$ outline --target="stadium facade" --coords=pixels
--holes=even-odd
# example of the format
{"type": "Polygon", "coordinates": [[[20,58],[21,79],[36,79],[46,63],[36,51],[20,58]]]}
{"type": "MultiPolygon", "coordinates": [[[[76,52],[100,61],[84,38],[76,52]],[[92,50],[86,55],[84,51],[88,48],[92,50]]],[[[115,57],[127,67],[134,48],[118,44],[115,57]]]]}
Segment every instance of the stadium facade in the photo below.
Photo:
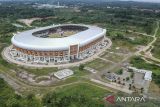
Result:
{"type": "Polygon", "coordinates": [[[39,64],[48,63],[58,64],[77,61],[82,60],[91,56],[102,49],[106,46],[107,46],[108,42],[109,41],[105,40],[106,30],[96,26],[85,25],[81,24],[63,24],[61,25],[56,25],[39,28],[27,31],[22,32],[17,34],[12,37],[12,47],[9,52],[12,58],[18,61],[21,61],[27,63],[41,63],[39,64]],[[54,37],[50,37],[51,34],[54,37]]]}

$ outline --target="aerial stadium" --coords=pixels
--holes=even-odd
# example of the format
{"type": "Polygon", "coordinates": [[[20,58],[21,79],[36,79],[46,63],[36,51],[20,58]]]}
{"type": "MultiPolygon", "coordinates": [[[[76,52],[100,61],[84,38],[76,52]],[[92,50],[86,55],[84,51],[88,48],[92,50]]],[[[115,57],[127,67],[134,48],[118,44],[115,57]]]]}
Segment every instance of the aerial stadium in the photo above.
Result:
{"type": "Polygon", "coordinates": [[[24,62],[24,63],[49,64],[61,64],[80,61],[89,57],[90,57],[95,54],[102,49],[107,46],[108,42],[105,38],[106,33],[106,29],[101,28],[96,26],[87,25],[79,24],[64,24],[60,25],[54,25],[35,29],[22,32],[14,35],[11,40],[12,44],[12,46],[10,50],[9,51],[11,58],[17,61],[24,62]]]}

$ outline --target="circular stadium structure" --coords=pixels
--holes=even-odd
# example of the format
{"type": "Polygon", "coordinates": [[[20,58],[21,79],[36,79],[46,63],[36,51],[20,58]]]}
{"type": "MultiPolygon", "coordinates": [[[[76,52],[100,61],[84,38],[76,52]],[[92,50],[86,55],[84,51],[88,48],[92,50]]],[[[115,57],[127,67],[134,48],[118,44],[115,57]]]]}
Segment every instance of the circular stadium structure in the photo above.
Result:
{"type": "Polygon", "coordinates": [[[102,49],[106,46],[107,46],[108,42],[105,38],[106,30],[96,26],[85,25],[81,24],[64,24],[60,25],[56,25],[39,28],[22,32],[17,34],[12,37],[12,48],[11,48],[9,53],[12,59],[23,62],[27,63],[46,64],[52,63],[55,64],[59,64],[78,61],[89,57],[93,55],[102,49]]]}

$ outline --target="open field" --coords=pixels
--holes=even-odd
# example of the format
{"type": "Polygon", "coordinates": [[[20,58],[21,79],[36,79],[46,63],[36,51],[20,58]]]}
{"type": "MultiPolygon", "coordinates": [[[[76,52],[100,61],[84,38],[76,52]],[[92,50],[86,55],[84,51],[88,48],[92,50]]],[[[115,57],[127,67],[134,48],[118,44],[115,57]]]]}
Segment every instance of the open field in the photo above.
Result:
{"type": "Polygon", "coordinates": [[[73,95],[77,93],[78,94],[86,94],[86,96],[90,96],[94,98],[94,97],[103,98],[105,94],[109,93],[109,91],[101,89],[97,87],[94,87],[94,86],[87,83],[81,83],[73,85],[67,87],[57,88],[55,91],[59,93],[63,96],[73,95]]]}
{"type": "Polygon", "coordinates": [[[117,53],[111,52],[106,52],[101,56],[99,57],[112,61],[116,63],[122,60],[125,56],[122,54],[121,55],[117,53]]]}
{"type": "Polygon", "coordinates": [[[119,40],[115,40],[115,42],[114,40],[110,50],[108,51],[112,52],[125,54],[129,54],[131,52],[135,52],[136,50],[136,48],[131,44],[124,41],[119,40]],[[117,49],[118,48],[120,49],[117,49]]]}
{"type": "Polygon", "coordinates": [[[113,41],[114,40],[120,40],[125,41],[133,45],[146,45],[152,41],[153,39],[151,35],[148,35],[144,33],[136,32],[128,30],[127,31],[123,30],[120,30],[116,29],[118,30],[110,29],[109,30],[107,34],[107,36],[111,37],[113,41]]]}
{"type": "Polygon", "coordinates": [[[38,69],[34,68],[23,68],[21,69],[29,73],[34,74],[37,76],[48,75],[50,73],[57,72],[58,70],[58,68],[36,68],[38,69]]]}
{"type": "Polygon", "coordinates": [[[70,69],[74,71],[74,76],[82,76],[89,75],[91,73],[85,70],[80,70],[79,67],[73,67],[70,69]]]}
{"type": "Polygon", "coordinates": [[[108,68],[112,65],[112,63],[108,61],[109,62],[105,61],[101,60],[103,59],[96,59],[92,61],[87,63],[85,66],[87,66],[96,70],[100,71],[104,70],[108,68]]]}
{"type": "MultiPolygon", "coordinates": [[[[71,85],[66,87],[58,88],[53,92],[48,94],[48,95],[44,97],[43,102],[44,100],[44,104],[48,106],[52,104],[53,106],[54,104],[54,102],[50,103],[47,102],[49,101],[53,98],[58,98],[57,103],[63,102],[62,107],[64,103],[65,107],[69,107],[73,106],[73,105],[77,107],[81,106],[86,107],[100,107],[104,106],[103,99],[106,94],[110,92],[109,91],[101,89],[92,85],[85,83],[78,83],[80,84],[71,85]]],[[[55,107],[58,107],[60,106],[56,106],[56,104],[55,103],[55,107]]]]}
{"type": "Polygon", "coordinates": [[[158,37],[156,41],[153,45],[154,46],[152,50],[151,51],[154,57],[160,59],[160,37],[158,37]]]}

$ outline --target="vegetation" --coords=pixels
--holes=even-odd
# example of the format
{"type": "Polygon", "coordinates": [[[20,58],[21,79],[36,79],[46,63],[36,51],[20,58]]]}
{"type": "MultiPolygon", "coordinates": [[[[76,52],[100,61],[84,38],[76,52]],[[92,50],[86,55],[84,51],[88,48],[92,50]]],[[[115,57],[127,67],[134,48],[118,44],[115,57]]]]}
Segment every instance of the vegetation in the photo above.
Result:
{"type": "Polygon", "coordinates": [[[85,66],[82,64],[80,64],[79,69],[80,70],[82,71],[82,69],[83,71],[85,66]]]}
{"type": "Polygon", "coordinates": [[[122,75],[123,73],[123,69],[119,69],[118,71],[115,72],[119,75],[122,75]]]}
{"type": "Polygon", "coordinates": [[[133,78],[134,76],[134,72],[131,72],[131,73],[130,77],[133,78]]]}
{"type": "Polygon", "coordinates": [[[107,36],[111,37],[112,41],[114,41],[118,40],[119,42],[119,40],[124,41],[133,45],[147,45],[150,41],[151,43],[152,38],[150,37],[145,36],[140,34],[132,33],[125,31],[127,32],[122,31],[118,31],[110,30],[107,32],[107,36]]]}
{"type": "Polygon", "coordinates": [[[37,75],[35,76],[48,75],[50,73],[52,73],[58,71],[58,68],[54,67],[56,68],[51,67],[53,68],[38,68],[40,69],[36,68],[38,69],[32,68],[27,68],[21,67],[21,69],[28,72],[29,73],[37,75]]]}
{"type": "Polygon", "coordinates": [[[84,65],[83,64],[78,67],[75,67],[71,68],[74,72],[74,76],[83,76],[88,74],[89,72],[85,70],[84,69],[84,65]],[[80,66],[81,66],[81,67],[80,68],[80,66]],[[82,68],[83,68],[83,69],[82,70],[82,68]]]}
{"type": "Polygon", "coordinates": [[[156,65],[147,63],[145,61],[139,57],[134,57],[133,59],[132,57],[131,63],[133,66],[138,68],[141,69],[151,70],[153,73],[153,82],[154,80],[156,84],[160,85],[160,78],[159,80],[160,76],[160,67],[156,65]]]}
{"type": "Polygon", "coordinates": [[[14,26],[10,23],[4,23],[4,22],[0,24],[0,28],[4,28],[2,29],[0,29],[0,34],[4,34],[3,35],[7,33],[15,32],[16,31],[16,27],[14,26]]]}
{"type": "Polygon", "coordinates": [[[29,96],[23,97],[19,95],[15,94],[14,90],[9,87],[4,81],[3,79],[0,79],[0,91],[1,89],[0,94],[0,107],[42,107],[42,106],[39,100],[35,98],[35,96],[31,94],[27,95],[29,96]]]}
{"type": "Polygon", "coordinates": [[[105,90],[104,90],[88,84],[82,83],[84,84],[78,84],[58,89],[55,91],[46,95],[43,99],[44,106],[49,107],[104,107],[103,99],[104,95],[105,94],[109,92],[105,90]]]}
{"type": "MultiPolygon", "coordinates": [[[[153,39],[150,37],[135,33],[138,32],[149,34],[153,34],[155,27],[155,19],[160,19],[160,13],[155,11],[160,8],[160,5],[156,4],[152,4],[129,2],[124,3],[118,2],[108,2],[102,3],[98,2],[87,3],[87,1],[94,1],[92,0],[86,0],[85,3],[79,3],[77,8],[58,9],[46,8],[37,8],[37,0],[35,4],[35,2],[4,2],[0,3],[0,52],[5,47],[11,44],[10,38],[14,35],[11,33],[16,33],[17,31],[21,31],[31,29],[35,27],[48,26],[46,25],[65,23],[80,23],[97,25],[102,27],[108,29],[107,35],[112,39],[114,48],[118,46],[125,47],[131,50],[134,46],[139,45],[146,45],[153,39]],[[28,27],[24,24],[17,21],[19,19],[24,19],[27,18],[41,18],[35,21],[30,25],[33,27],[28,27]],[[23,28],[19,28],[13,25],[13,23],[17,23],[24,26],[23,28]]],[[[0,78],[0,107],[40,107],[44,106],[49,107],[104,107],[103,98],[108,91],[99,88],[88,84],[78,84],[56,89],[54,92],[49,93],[42,98],[42,101],[37,98],[32,94],[26,95],[18,95],[0,78]]],[[[6,61],[2,59],[0,54],[0,71],[9,72],[10,70],[21,71],[25,71],[39,76],[42,75],[46,75],[59,69],[54,68],[32,69],[28,68],[20,67],[14,64],[11,64],[6,61]]],[[[136,57],[131,60],[133,66],[153,71],[153,79],[156,84],[160,84],[160,69],[157,65],[147,63],[139,57],[136,57]]],[[[104,61],[100,59],[95,59],[95,60],[84,65],[100,71],[104,70],[112,64],[112,63],[104,61]]],[[[84,66],[83,64],[78,67],[71,68],[74,72],[74,76],[63,81],[63,83],[70,83],[74,81],[78,81],[79,77],[87,74],[88,72],[84,70],[84,66]]],[[[152,51],[154,56],[159,57],[159,38],[154,45],[155,46],[152,51]]],[[[78,0],[63,0],[62,2],[66,2],[66,4],[72,7],[76,5],[78,0]]],[[[146,104],[142,104],[142,106],[154,106],[159,104],[152,102],[146,102],[146,104]]],[[[121,60],[120,56],[110,57],[108,58],[115,59],[115,62],[121,60]]],[[[121,103],[117,103],[111,106],[125,106],[121,103]]],[[[124,72],[120,69],[117,73],[121,74],[124,72]]],[[[127,106],[135,106],[135,104],[127,104],[127,106]]],[[[43,4],[49,1],[43,0],[43,4]]],[[[43,79],[45,80],[47,78],[40,78],[40,80],[43,79]]],[[[160,31],[159,30],[157,36],[158,36],[160,31]]],[[[135,75],[131,75],[132,78],[135,75]]]]}
{"type": "Polygon", "coordinates": [[[100,59],[96,59],[92,61],[87,63],[85,66],[90,67],[94,69],[99,71],[107,69],[105,68],[108,67],[112,64],[111,62],[107,62],[100,59]]]}
{"type": "Polygon", "coordinates": [[[129,81],[131,79],[128,77],[126,77],[126,81],[129,81]]]}
{"type": "Polygon", "coordinates": [[[157,38],[156,43],[155,41],[154,46],[151,52],[153,53],[153,56],[159,59],[160,59],[160,47],[159,49],[160,45],[160,38],[157,38]]]}

